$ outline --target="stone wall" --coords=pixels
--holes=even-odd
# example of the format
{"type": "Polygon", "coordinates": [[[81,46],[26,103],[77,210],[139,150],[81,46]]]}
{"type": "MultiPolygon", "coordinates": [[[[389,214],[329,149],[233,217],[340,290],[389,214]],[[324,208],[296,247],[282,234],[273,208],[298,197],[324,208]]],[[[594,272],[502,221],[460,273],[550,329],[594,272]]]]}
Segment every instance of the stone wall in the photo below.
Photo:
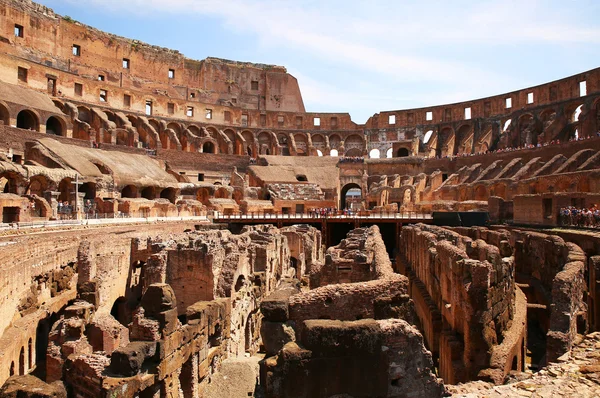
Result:
{"type": "Polygon", "coordinates": [[[505,373],[504,363],[513,359],[508,353],[516,355],[518,363],[522,363],[522,351],[509,347],[502,362],[502,375],[489,376],[494,372],[481,373],[492,366],[490,354],[495,347],[503,343],[509,331],[521,337],[513,343],[522,348],[525,324],[518,325],[517,331],[512,329],[515,313],[515,290],[514,265],[509,246],[500,243],[500,248],[489,244],[482,240],[473,240],[450,230],[420,225],[402,227],[400,253],[398,267],[408,274],[411,282],[410,290],[427,344],[439,360],[439,373],[448,384],[484,376],[494,377],[496,382],[502,382],[505,373]]]}
{"type": "Polygon", "coordinates": [[[373,225],[372,227],[355,229],[349,232],[339,245],[328,248],[325,257],[325,262],[320,268],[311,270],[310,279],[310,288],[340,283],[353,283],[383,278],[393,273],[392,266],[378,227],[373,225]]]}

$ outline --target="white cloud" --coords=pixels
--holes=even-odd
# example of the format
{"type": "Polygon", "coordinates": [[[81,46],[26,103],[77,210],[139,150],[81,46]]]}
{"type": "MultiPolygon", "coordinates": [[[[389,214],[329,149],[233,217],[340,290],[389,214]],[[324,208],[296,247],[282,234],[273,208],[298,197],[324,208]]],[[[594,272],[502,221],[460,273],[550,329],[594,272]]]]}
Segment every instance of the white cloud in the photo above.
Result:
{"type": "MultiPolygon", "coordinates": [[[[237,0],[221,1],[215,0],[87,0],[88,5],[140,14],[188,15],[195,14],[216,18],[227,29],[251,36],[262,46],[272,51],[293,49],[296,56],[356,74],[367,84],[341,88],[329,83],[322,73],[293,73],[298,79],[307,107],[322,106],[329,110],[350,110],[361,109],[360,119],[381,109],[396,109],[406,104],[410,106],[431,105],[455,102],[507,91],[532,84],[513,76],[513,71],[494,68],[494,57],[504,57],[501,53],[495,54],[489,49],[495,46],[541,45],[594,44],[600,43],[600,27],[585,23],[582,13],[600,9],[592,0],[574,2],[530,0],[484,0],[476,2],[461,0],[450,2],[442,0],[419,1],[359,2],[336,0],[323,1],[237,0]],[[409,98],[404,94],[408,85],[413,89],[409,98]],[[422,91],[414,92],[415,83],[421,84],[422,91]],[[369,111],[361,113],[367,104],[369,111]],[[384,83],[384,90],[378,89],[384,83]]],[[[514,57],[516,68],[526,55],[514,57]]],[[[81,0],[66,0],[81,6],[81,0]]]]}

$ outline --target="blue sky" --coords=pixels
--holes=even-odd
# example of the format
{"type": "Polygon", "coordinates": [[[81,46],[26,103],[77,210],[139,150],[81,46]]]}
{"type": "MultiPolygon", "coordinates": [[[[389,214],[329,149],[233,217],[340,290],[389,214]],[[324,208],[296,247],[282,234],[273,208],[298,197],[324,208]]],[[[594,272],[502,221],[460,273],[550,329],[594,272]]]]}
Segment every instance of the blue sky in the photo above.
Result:
{"type": "Polygon", "coordinates": [[[600,66],[600,0],[519,1],[407,0],[385,1],[311,0],[41,0],[43,4],[52,8],[58,13],[111,33],[178,50],[190,58],[201,59],[211,56],[236,60],[283,65],[298,79],[307,111],[322,112],[349,112],[356,123],[363,123],[376,112],[457,102],[506,92],[561,78],[600,66]]]}

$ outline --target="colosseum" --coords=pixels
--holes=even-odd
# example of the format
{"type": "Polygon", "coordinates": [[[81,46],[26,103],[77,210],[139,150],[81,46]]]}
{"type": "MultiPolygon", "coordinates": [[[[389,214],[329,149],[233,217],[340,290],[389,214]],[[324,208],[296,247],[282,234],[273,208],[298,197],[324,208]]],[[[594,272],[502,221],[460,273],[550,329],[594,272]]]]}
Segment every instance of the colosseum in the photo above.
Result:
{"type": "Polygon", "coordinates": [[[364,125],[353,122],[348,113],[306,113],[299,83],[284,67],[211,58],[197,61],[171,50],[102,32],[29,0],[0,0],[0,311],[0,397],[158,398],[239,397],[493,397],[600,396],[600,199],[600,68],[534,87],[461,103],[374,113],[364,125]]]}

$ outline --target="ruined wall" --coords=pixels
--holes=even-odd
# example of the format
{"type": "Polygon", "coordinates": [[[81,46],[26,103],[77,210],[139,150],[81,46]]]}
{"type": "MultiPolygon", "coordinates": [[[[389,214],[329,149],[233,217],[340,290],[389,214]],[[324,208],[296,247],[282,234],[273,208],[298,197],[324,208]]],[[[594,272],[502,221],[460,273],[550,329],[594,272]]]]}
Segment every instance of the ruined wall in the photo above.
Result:
{"type": "Polygon", "coordinates": [[[411,281],[410,290],[426,341],[439,361],[439,373],[449,384],[488,375],[500,383],[506,373],[505,364],[516,356],[518,362],[522,364],[522,344],[525,328],[524,323],[515,324],[515,287],[514,266],[510,251],[501,245],[502,250],[481,240],[472,240],[449,230],[419,224],[415,226],[406,226],[402,228],[400,252],[398,260],[399,267],[408,274],[411,281]],[[507,335],[514,333],[518,336],[503,357],[500,376],[491,371],[481,372],[491,367],[490,354],[495,347],[503,343],[507,335]]]}
{"type": "MultiPolygon", "coordinates": [[[[568,234],[564,237],[572,242],[565,241],[562,237],[530,231],[510,230],[490,230],[486,228],[454,228],[454,230],[473,239],[482,239],[506,252],[513,252],[515,265],[515,278],[526,294],[528,302],[534,309],[528,316],[543,324],[546,335],[545,353],[547,362],[553,361],[571,349],[577,334],[585,332],[588,326],[588,303],[595,301],[589,298],[586,303],[587,287],[585,273],[587,261],[585,252],[573,242],[582,243],[589,249],[595,242],[594,238],[579,237],[575,234],[568,234]]],[[[590,279],[590,292],[596,292],[592,280],[590,279]]],[[[593,275],[593,262],[590,262],[590,271],[593,275]]]]}
{"type": "Polygon", "coordinates": [[[311,270],[310,283],[311,288],[340,283],[353,283],[383,278],[393,274],[392,266],[378,227],[373,226],[368,228],[360,228],[350,231],[339,245],[328,248],[325,257],[325,262],[320,268],[311,270]]]}
{"type": "Polygon", "coordinates": [[[0,359],[0,384],[10,376],[11,363],[15,363],[14,374],[19,374],[20,351],[23,351],[24,372],[30,372],[35,365],[38,324],[61,310],[69,300],[73,299],[77,281],[78,250],[81,242],[85,240],[92,242],[101,256],[95,258],[94,267],[96,276],[106,280],[106,284],[102,291],[101,311],[109,312],[115,300],[125,294],[129,267],[129,250],[132,237],[145,237],[159,233],[181,232],[194,224],[184,222],[179,224],[147,225],[140,230],[135,226],[104,227],[84,229],[79,228],[9,236],[0,239],[8,250],[1,250],[0,255],[1,270],[0,278],[4,283],[0,301],[2,336],[0,340],[0,349],[5,353],[0,359]],[[116,274],[115,269],[120,269],[120,275],[116,274]],[[70,265],[71,271],[65,271],[70,265]]]}
{"type": "Polygon", "coordinates": [[[415,320],[413,303],[408,294],[408,278],[393,273],[378,227],[354,229],[348,234],[347,242],[329,249],[327,256],[345,262],[360,257],[360,264],[368,263],[366,272],[358,271],[357,283],[329,284],[303,292],[295,285],[284,285],[264,300],[261,305],[262,320],[261,333],[267,356],[261,367],[261,381],[267,397],[325,397],[338,394],[347,394],[353,396],[400,396],[415,394],[422,396],[441,396],[444,390],[440,380],[433,376],[431,354],[424,348],[422,336],[412,324],[415,320]]]}
{"type": "Polygon", "coordinates": [[[430,353],[424,349],[422,336],[415,327],[402,320],[396,319],[378,320],[344,321],[310,320],[305,322],[305,330],[298,344],[291,342],[285,345],[279,356],[266,359],[262,382],[267,397],[328,397],[332,395],[370,396],[393,397],[414,395],[432,397],[441,397],[444,390],[443,386],[431,371],[433,365],[430,353]]]}
{"type": "MultiPolygon", "coordinates": [[[[261,345],[260,327],[262,316],[259,310],[260,302],[284,281],[295,281],[296,270],[291,266],[287,237],[276,228],[267,225],[247,227],[237,236],[228,231],[212,230],[160,235],[152,239],[130,238],[125,252],[126,245],[104,245],[88,240],[82,242],[78,250],[78,265],[81,271],[81,279],[77,285],[77,300],[64,310],[50,332],[46,361],[47,383],[62,379],[79,396],[86,397],[119,395],[123,397],[146,396],[158,393],[162,396],[178,395],[181,390],[186,397],[203,396],[203,392],[220,368],[223,361],[255,354],[261,345]],[[124,267],[120,262],[125,256],[130,266],[124,267]],[[108,297],[119,297],[113,306],[108,297]]],[[[286,232],[298,234],[298,239],[307,243],[307,256],[323,257],[315,247],[320,235],[311,227],[289,227],[286,232]]]]}

